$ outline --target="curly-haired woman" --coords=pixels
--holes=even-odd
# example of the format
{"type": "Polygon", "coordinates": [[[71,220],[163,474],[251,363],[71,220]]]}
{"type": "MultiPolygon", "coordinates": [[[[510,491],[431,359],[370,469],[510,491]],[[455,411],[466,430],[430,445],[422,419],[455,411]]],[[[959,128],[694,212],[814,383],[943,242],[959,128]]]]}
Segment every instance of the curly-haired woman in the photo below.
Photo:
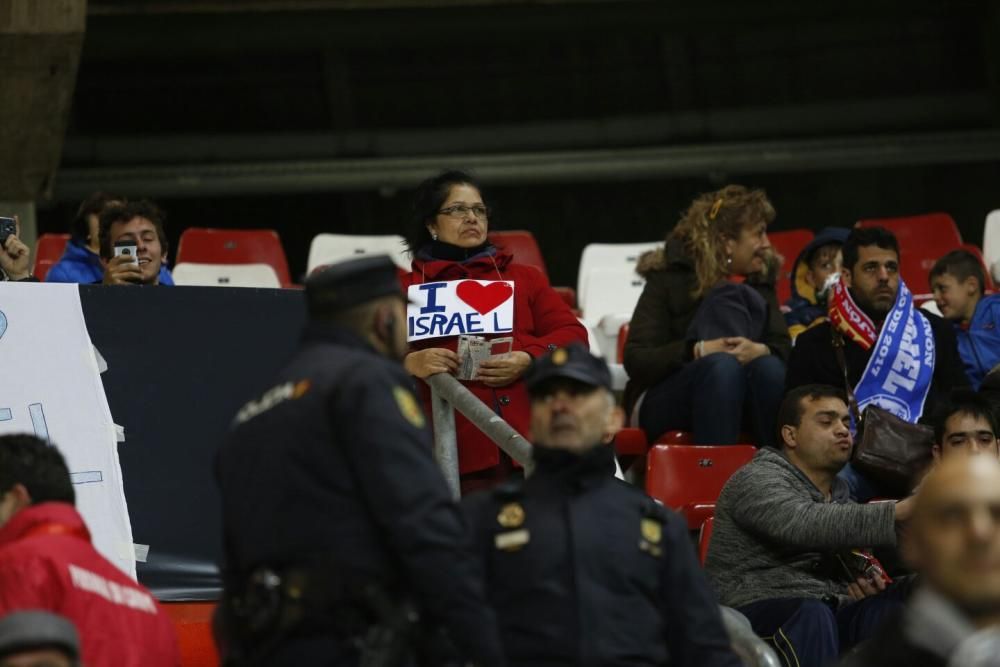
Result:
{"type": "Polygon", "coordinates": [[[776,299],[772,279],[775,257],[765,232],[776,212],[764,192],[733,184],[696,198],[668,236],[664,247],[641,257],[638,269],[647,281],[632,318],[623,361],[630,378],[625,400],[632,411],[632,421],[654,438],[671,429],[692,430],[696,444],[734,444],[747,429],[759,445],[775,443],[775,421],[782,394],[786,361],[791,341],[776,299]]]}

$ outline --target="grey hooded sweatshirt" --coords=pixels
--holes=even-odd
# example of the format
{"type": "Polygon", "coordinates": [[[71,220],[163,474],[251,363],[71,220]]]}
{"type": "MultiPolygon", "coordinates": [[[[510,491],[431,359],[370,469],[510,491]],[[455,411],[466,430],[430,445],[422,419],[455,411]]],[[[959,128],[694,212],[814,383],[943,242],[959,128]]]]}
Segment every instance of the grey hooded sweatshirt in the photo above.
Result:
{"type": "Polygon", "coordinates": [[[847,600],[847,585],[834,579],[823,556],[860,547],[893,546],[896,540],[893,503],[857,504],[849,499],[846,483],[836,478],[829,502],[812,482],[780,452],[765,447],[749,463],[734,473],[722,490],[716,506],[714,526],[706,562],[708,576],[723,605],[737,608],[761,600],[783,598],[819,598],[834,595],[843,603],[847,600]]]}

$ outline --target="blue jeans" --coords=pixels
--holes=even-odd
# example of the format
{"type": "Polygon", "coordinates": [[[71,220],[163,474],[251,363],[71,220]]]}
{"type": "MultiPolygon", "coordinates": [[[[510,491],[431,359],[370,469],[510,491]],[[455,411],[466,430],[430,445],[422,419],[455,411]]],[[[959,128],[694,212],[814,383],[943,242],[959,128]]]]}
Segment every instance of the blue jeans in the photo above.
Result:
{"type": "Polygon", "coordinates": [[[859,643],[873,636],[883,622],[902,608],[909,591],[909,585],[893,585],[881,593],[835,609],[822,600],[807,598],[784,598],[759,601],[737,609],[749,619],[755,632],[775,648],[778,656],[786,667],[825,667],[836,662],[839,656],[859,643]]]}
{"type": "Polygon", "coordinates": [[[777,414],[783,395],[785,364],[772,354],[759,357],[744,366],[728,353],[715,353],[689,363],[681,369],[647,391],[640,408],[639,425],[652,440],[670,429],[693,431],[695,444],[736,444],[745,425],[759,446],[775,445],[777,441],[776,426],[777,414]]]}

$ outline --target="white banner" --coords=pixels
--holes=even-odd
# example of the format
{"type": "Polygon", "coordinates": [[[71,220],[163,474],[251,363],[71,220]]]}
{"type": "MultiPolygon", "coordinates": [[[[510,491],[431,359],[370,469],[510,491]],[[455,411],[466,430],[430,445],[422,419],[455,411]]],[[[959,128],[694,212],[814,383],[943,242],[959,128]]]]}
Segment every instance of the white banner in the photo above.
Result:
{"type": "Polygon", "coordinates": [[[86,522],[98,551],[132,577],[136,576],[132,533],[124,494],[115,430],[98,368],[98,363],[87,331],[77,284],[1,282],[0,287],[0,364],[3,380],[0,384],[0,434],[33,433],[57,446],[67,460],[76,496],[76,505],[86,522]]]}
{"type": "Polygon", "coordinates": [[[450,336],[496,334],[513,332],[514,300],[514,281],[483,281],[471,280],[433,282],[411,285],[408,290],[407,328],[408,340],[413,341],[450,336]]]}

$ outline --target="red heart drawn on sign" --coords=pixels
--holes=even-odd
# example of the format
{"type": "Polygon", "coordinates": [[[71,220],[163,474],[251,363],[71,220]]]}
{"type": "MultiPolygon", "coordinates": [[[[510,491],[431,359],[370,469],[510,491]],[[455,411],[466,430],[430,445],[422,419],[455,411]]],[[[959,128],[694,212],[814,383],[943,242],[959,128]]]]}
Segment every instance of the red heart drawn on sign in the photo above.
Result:
{"type": "Polygon", "coordinates": [[[492,282],[484,285],[472,280],[467,280],[459,284],[456,289],[457,296],[481,315],[485,315],[507,301],[513,294],[513,288],[505,282],[492,282]]]}

